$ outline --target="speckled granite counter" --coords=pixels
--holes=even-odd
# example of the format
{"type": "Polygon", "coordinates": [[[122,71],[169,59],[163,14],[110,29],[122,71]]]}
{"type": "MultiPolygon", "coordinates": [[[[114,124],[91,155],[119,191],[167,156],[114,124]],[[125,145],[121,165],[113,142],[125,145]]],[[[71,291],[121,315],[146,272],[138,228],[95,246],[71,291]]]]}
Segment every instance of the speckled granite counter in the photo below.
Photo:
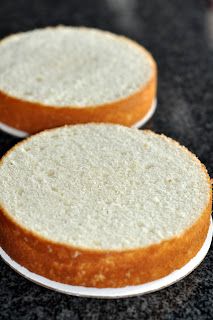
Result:
{"type": "MultiPolygon", "coordinates": [[[[106,29],[129,36],[140,42],[151,51],[158,62],[159,74],[158,109],[149,126],[154,131],[163,133],[176,139],[195,153],[207,167],[209,173],[213,178],[213,44],[212,40],[213,28],[213,15],[207,8],[207,3],[203,0],[174,1],[164,0],[141,1],[129,0],[80,1],[76,0],[64,1],[39,0],[35,1],[12,1],[0,0],[0,38],[12,32],[22,31],[45,25],[65,24],[84,25],[106,29]]],[[[212,319],[213,309],[213,245],[210,252],[200,267],[185,279],[174,285],[161,291],[144,296],[120,300],[100,300],[70,297],[40,287],[24,279],[9,268],[4,262],[0,259],[0,319],[73,319],[104,319],[128,320],[133,319],[212,319]]],[[[0,151],[1,155],[19,140],[0,131],[0,151]]]]}

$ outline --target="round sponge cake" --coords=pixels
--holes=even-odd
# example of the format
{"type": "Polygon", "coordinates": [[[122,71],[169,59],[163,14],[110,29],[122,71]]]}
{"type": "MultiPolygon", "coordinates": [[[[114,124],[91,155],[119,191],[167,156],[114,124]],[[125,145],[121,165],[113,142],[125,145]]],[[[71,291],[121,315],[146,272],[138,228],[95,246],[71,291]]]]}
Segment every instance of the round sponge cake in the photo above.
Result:
{"type": "Polygon", "coordinates": [[[188,262],[198,251],[204,242],[208,229],[211,210],[211,189],[210,180],[204,167],[194,155],[174,141],[164,136],[155,134],[150,131],[140,131],[116,125],[90,124],[63,127],[40,133],[18,144],[2,158],[0,169],[0,204],[1,208],[0,223],[0,244],[10,256],[30,270],[51,279],[65,283],[97,287],[116,287],[144,283],[164,276],[188,262]]]}
{"type": "Polygon", "coordinates": [[[6,124],[30,133],[34,133],[43,129],[54,127],[61,125],[85,122],[112,122],[124,124],[130,126],[142,118],[149,112],[156,93],[156,65],[150,54],[141,46],[123,37],[95,29],[59,26],[31,31],[7,37],[0,44],[0,121],[6,124]]]}

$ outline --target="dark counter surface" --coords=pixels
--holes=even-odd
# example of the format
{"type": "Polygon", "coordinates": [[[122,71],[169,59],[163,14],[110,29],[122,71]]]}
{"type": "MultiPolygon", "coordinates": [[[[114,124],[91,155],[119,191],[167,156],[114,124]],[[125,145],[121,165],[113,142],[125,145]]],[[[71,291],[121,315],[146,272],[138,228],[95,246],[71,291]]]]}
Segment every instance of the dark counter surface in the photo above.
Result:
{"type": "MultiPolygon", "coordinates": [[[[152,120],[149,124],[149,128],[174,138],[194,152],[207,167],[209,173],[213,178],[213,12],[210,8],[212,3],[201,0],[162,0],[142,1],[138,0],[66,1],[37,0],[33,1],[13,0],[0,0],[0,38],[12,33],[49,25],[65,24],[76,25],[84,25],[109,30],[117,33],[124,34],[138,41],[151,51],[158,63],[159,71],[158,108],[152,120]]],[[[148,295],[131,298],[112,300],[99,300],[73,297],[54,292],[32,283],[17,274],[0,259],[0,319],[69,319],[73,320],[82,319],[102,320],[109,319],[124,320],[137,319],[213,319],[213,245],[200,266],[186,278],[170,287],[148,295]]],[[[20,140],[0,131],[0,155],[4,154],[10,147],[20,140]]]]}

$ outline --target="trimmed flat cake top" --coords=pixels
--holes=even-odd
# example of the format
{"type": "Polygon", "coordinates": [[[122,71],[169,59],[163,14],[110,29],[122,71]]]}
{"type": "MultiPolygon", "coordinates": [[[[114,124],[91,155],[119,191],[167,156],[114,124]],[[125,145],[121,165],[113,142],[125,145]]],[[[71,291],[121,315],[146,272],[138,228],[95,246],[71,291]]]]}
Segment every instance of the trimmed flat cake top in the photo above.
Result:
{"type": "Polygon", "coordinates": [[[179,235],[196,221],[209,201],[210,189],[207,175],[198,159],[172,140],[163,136],[117,125],[90,124],[82,125],[68,126],[43,132],[31,137],[15,147],[4,157],[0,166],[0,204],[18,223],[44,237],[54,241],[84,248],[122,250],[150,245],[172,237],[179,235]]]}
{"type": "Polygon", "coordinates": [[[142,86],[148,82],[153,72],[153,63],[151,59],[143,49],[132,41],[127,40],[123,37],[99,30],[86,28],[68,27],[60,26],[35,30],[11,36],[0,42],[0,90],[10,95],[27,101],[36,102],[46,105],[61,107],[66,106],[84,107],[88,106],[99,105],[122,99],[138,91],[142,86]]]}

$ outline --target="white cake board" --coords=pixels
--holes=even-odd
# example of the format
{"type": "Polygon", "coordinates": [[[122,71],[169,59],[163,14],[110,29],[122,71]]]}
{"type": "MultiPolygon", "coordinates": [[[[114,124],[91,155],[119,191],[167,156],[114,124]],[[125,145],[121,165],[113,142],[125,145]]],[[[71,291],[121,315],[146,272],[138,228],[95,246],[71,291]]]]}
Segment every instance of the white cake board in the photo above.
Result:
{"type": "MultiPolygon", "coordinates": [[[[0,123],[0,129],[5,132],[11,135],[15,136],[19,138],[24,138],[29,136],[30,134],[24,131],[16,129],[12,127],[1,122],[0,123]]],[[[149,111],[142,119],[132,126],[132,127],[136,128],[140,128],[142,126],[147,122],[148,122],[153,115],[156,109],[157,104],[157,100],[155,98],[154,100],[151,107],[149,111]]]]}
{"type": "Polygon", "coordinates": [[[16,129],[1,122],[0,123],[0,129],[5,132],[9,134],[20,138],[24,138],[30,135],[27,132],[16,129]]]}
{"type": "Polygon", "coordinates": [[[180,280],[186,276],[190,273],[199,265],[206,255],[209,249],[211,244],[213,231],[212,221],[211,219],[210,225],[206,239],[202,247],[195,257],[191,259],[188,263],[181,268],[162,278],[151,282],[140,285],[132,286],[128,286],[120,288],[94,288],[79,286],[74,286],[56,282],[43,277],[31,272],[10,258],[0,246],[0,255],[5,262],[13,269],[26,278],[40,285],[50,289],[70,295],[77,296],[87,297],[104,298],[121,298],[139,295],[141,295],[162,289],[171,285],[180,280]]]}
{"type": "Polygon", "coordinates": [[[133,125],[131,126],[134,128],[139,128],[143,126],[151,119],[155,112],[157,107],[157,98],[155,98],[152,103],[150,110],[148,112],[143,118],[133,125]]]}

